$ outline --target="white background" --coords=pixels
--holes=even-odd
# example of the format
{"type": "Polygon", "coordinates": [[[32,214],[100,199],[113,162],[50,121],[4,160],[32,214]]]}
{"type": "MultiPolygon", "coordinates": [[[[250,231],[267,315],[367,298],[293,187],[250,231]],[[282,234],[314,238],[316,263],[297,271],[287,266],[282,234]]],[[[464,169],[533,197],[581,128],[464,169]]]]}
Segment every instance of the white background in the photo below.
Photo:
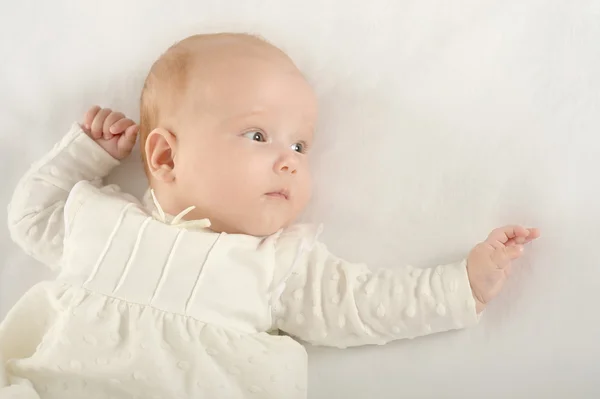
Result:
{"type": "MultiPolygon", "coordinates": [[[[1,176],[0,203],[5,210],[14,186],[29,164],[46,152],[93,103],[123,110],[137,119],[139,90],[151,62],[173,42],[193,33],[228,30],[259,33],[288,52],[313,84],[322,102],[319,135],[313,155],[317,192],[305,219],[325,223],[324,239],[339,255],[377,267],[428,266],[460,259],[493,228],[509,222],[540,226],[544,236],[529,249],[502,296],[490,306],[478,327],[384,346],[342,350],[311,348],[309,398],[600,398],[600,309],[597,302],[600,285],[600,197],[600,1],[552,0],[481,1],[477,0],[263,1],[206,0],[198,1],[0,1],[0,146],[1,176]]],[[[0,319],[31,284],[49,275],[11,243],[6,227],[0,228],[0,319]]],[[[118,172],[115,179],[138,193],[145,185],[137,156],[118,172]]],[[[6,213],[0,212],[0,226],[6,226],[6,213]]]]}

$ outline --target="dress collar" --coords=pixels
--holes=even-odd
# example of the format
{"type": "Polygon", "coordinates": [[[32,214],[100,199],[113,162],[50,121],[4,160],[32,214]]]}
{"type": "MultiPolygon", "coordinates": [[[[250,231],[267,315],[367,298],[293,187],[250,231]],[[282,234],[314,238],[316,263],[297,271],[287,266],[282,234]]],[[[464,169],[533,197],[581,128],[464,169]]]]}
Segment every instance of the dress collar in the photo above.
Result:
{"type": "Polygon", "coordinates": [[[157,199],[153,189],[149,189],[144,196],[144,205],[155,219],[166,224],[190,230],[200,230],[208,228],[212,225],[208,218],[187,221],[182,219],[188,214],[195,209],[195,206],[191,206],[185,209],[175,216],[165,213],[157,199]]]}

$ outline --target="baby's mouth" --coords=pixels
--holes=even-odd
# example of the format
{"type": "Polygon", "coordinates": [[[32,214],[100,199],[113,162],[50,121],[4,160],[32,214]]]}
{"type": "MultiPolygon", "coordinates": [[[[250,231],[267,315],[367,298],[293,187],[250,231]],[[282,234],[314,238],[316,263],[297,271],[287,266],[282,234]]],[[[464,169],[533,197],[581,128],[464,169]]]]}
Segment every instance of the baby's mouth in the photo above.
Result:
{"type": "Polygon", "coordinates": [[[289,198],[289,192],[286,190],[279,190],[281,191],[270,192],[266,194],[266,196],[274,198],[278,198],[288,200],[289,198]]]}

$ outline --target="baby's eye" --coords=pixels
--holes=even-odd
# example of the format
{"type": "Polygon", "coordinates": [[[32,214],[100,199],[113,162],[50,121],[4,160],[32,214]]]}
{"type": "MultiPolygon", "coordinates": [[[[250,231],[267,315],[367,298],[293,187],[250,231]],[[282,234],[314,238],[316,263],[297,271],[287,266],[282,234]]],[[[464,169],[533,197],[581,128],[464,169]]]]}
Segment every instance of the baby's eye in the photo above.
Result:
{"type": "Polygon", "coordinates": [[[251,131],[244,134],[244,137],[248,138],[254,141],[261,142],[266,142],[266,140],[264,134],[261,132],[255,131],[251,131]]]}
{"type": "Polygon", "coordinates": [[[296,143],[291,146],[292,150],[295,151],[299,153],[305,153],[306,151],[306,144],[305,144],[301,142],[300,143],[296,143]]]}

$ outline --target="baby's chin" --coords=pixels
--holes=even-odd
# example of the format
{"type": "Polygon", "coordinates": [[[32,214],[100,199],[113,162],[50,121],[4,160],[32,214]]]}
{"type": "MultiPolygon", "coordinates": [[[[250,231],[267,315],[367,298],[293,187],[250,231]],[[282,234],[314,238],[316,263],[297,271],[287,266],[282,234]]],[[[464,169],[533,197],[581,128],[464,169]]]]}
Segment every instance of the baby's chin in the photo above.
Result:
{"type": "Polygon", "coordinates": [[[264,237],[272,235],[276,233],[290,224],[285,223],[276,223],[274,224],[268,224],[266,225],[260,224],[248,226],[245,228],[243,234],[259,237],[264,237]]]}
{"type": "Polygon", "coordinates": [[[269,220],[248,220],[243,223],[234,223],[227,228],[219,229],[217,225],[215,231],[222,232],[229,234],[241,234],[259,237],[264,237],[272,235],[292,224],[292,221],[287,220],[276,220],[273,219],[269,220]]]}

